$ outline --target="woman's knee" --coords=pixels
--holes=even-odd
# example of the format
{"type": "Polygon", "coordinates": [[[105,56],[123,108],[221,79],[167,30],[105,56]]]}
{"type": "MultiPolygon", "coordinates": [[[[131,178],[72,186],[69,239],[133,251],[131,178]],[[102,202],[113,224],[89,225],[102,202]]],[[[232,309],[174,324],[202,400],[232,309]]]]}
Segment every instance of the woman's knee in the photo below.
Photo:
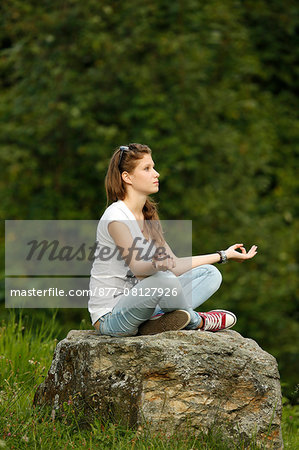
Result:
{"type": "Polygon", "coordinates": [[[193,275],[192,274],[192,279],[196,279],[198,277],[203,277],[204,279],[208,279],[209,286],[211,286],[214,291],[218,290],[222,282],[222,275],[218,268],[213,265],[209,264],[205,264],[207,265],[202,265],[192,269],[193,275]]]}
{"type": "Polygon", "coordinates": [[[213,265],[207,265],[209,273],[209,275],[211,279],[211,283],[213,283],[213,288],[214,286],[215,291],[218,290],[222,282],[222,275],[218,268],[213,265]]]}

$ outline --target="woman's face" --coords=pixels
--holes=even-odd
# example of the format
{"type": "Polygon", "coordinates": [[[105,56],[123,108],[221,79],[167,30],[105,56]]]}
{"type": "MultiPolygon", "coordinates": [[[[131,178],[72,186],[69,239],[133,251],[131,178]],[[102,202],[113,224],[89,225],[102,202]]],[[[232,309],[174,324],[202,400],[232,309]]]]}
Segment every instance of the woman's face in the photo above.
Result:
{"type": "Polygon", "coordinates": [[[159,184],[158,179],[160,175],[154,168],[154,163],[150,154],[145,154],[142,159],[138,160],[137,164],[135,168],[131,173],[127,175],[130,178],[125,180],[126,181],[130,180],[132,182],[128,183],[133,187],[133,189],[143,194],[147,195],[158,192],[159,188],[159,184]]]}

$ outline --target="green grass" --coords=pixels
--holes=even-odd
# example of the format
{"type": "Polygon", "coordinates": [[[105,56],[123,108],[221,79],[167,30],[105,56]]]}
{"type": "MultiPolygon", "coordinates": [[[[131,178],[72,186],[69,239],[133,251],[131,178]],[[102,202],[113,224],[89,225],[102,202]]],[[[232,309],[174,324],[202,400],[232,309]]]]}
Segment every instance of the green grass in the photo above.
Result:
{"type": "MultiPolygon", "coordinates": [[[[7,323],[2,322],[0,330],[0,448],[15,449],[31,448],[36,449],[117,449],[167,449],[171,450],[188,449],[203,449],[224,450],[230,448],[241,449],[245,447],[241,442],[227,443],[218,432],[211,432],[207,435],[201,434],[194,436],[189,433],[185,436],[182,432],[170,438],[164,435],[154,436],[145,429],[132,430],[110,422],[103,423],[99,420],[95,420],[90,429],[82,429],[78,423],[76,412],[71,401],[65,404],[60,420],[55,419],[48,408],[36,408],[32,406],[33,397],[37,387],[43,380],[50,366],[57,341],[54,337],[57,333],[57,325],[54,314],[52,319],[44,323],[36,330],[29,324],[24,322],[21,315],[17,322],[14,312],[7,323]]],[[[285,448],[292,450],[298,447],[299,407],[291,406],[285,399],[282,428],[285,448]]],[[[254,443],[254,439],[248,448],[253,449],[258,448],[254,443]]]]}
{"type": "Polygon", "coordinates": [[[286,449],[294,450],[299,448],[299,405],[294,406],[290,405],[287,399],[283,399],[283,403],[282,426],[282,431],[285,448],[286,449]]]}

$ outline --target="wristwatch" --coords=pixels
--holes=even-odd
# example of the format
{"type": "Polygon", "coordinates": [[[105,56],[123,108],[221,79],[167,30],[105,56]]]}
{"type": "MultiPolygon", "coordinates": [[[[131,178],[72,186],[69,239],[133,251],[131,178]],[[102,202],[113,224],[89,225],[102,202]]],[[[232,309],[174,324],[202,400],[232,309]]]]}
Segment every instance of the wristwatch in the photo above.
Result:
{"type": "Polygon", "coordinates": [[[221,250],[216,252],[220,255],[220,262],[219,260],[218,264],[224,264],[228,262],[228,259],[226,254],[224,250],[221,250]]]}

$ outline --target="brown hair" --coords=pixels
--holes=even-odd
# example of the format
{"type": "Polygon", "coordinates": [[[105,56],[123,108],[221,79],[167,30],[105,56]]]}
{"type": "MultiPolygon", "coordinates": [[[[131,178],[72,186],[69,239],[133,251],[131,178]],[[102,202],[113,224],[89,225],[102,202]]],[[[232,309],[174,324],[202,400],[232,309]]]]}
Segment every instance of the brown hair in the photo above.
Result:
{"type": "MultiPolygon", "coordinates": [[[[124,171],[130,173],[134,170],[139,160],[143,158],[144,154],[152,154],[151,149],[146,145],[136,143],[128,144],[128,150],[121,151],[119,147],[115,150],[110,160],[107,173],[105,179],[105,186],[107,198],[107,207],[112,203],[118,200],[124,200],[126,195],[125,185],[120,173],[124,171]],[[119,164],[121,157],[121,163],[119,164]]],[[[161,225],[157,209],[157,204],[151,198],[147,197],[145,204],[142,211],[145,219],[145,230],[149,236],[150,236],[160,244],[158,245],[163,245],[165,242],[161,225]]]]}

